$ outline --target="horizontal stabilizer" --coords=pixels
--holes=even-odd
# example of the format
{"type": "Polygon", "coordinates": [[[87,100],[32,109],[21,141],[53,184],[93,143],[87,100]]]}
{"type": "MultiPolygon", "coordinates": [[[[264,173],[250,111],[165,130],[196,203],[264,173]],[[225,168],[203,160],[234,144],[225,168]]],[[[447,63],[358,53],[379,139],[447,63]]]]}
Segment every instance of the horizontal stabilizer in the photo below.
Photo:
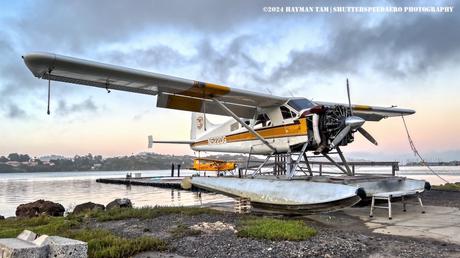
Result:
{"type": "Polygon", "coordinates": [[[193,141],[154,141],[152,135],[149,135],[148,138],[148,148],[152,148],[154,143],[165,144],[192,144],[195,142],[193,141]]]}

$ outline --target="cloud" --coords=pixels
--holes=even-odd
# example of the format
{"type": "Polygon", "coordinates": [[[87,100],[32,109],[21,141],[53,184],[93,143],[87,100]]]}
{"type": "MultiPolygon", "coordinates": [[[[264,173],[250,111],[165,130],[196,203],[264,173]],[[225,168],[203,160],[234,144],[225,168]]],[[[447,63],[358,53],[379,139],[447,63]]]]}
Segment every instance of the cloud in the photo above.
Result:
{"type": "Polygon", "coordinates": [[[211,0],[187,1],[176,0],[162,1],[139,0],[135,4],[125,1],[112,1],[108,0],[96,1],[85,0],[81,1],[66,3],[59,1],[30,2],[28,8],[24,8],[20,18],[11,20],[11,25],[23,31],[27,31],[25,44],[43,47],[62,48],[75,51],[86,50],[90,45],[94,46],[104,42],[110,42],[124,40],[135,34],[149,30],[153,28],[166,30],[170,29],[177,30],[196,31],[218,33],[224,33],[240,24],[252,21],[255,17],[263,15],[262,8],[264,1],[249,1],[239,0],[228,2],[219,2],[211,0]]]}
{"type": "Polygon", "coordinates": [[[8,118],[15,119],[22,119],[27,117],[27,115],[25,111],[17,106],[17,105],[13,103],[9,103],[6,109],[6,114],[8,118]]]}
{"type": "MultiPolygon", "coordinates": [[[[313,74],[320,75],[338,73],[354,73],[366,71],[396,79],[405,77],[409,75],[424,75],[437,69],[443,65],[457,62],[460,58],[460,31],[457,26],[460,22],[460,15],[452,14],[422,14],[410,16],[406,14],[388,15],[375,25],[371,25],[363,19],[351,19],[344,23],[342,19],[332,18],[328,21],[327,27],[329,34],[321,48],[306,48],[302,50],[292,50],[289,54],[289,59],[271,71],[267,79],[259,77],[255,78],[264,83],[276,82],[275,84],[313,74]]],[[[460,6],[456,3],[454,9],[460,6]]]]}
{"type": "Polygon", "coordinates": [[[67,116],[78,113],[93,113],[99,110],[99,109],[91,98],[89,98],[79,103],[69,104],[63,100],[59,100],[58,106],[55,110],[56,113],[61,116],[67,116]]]}
{"type": "Polygon", "coordinates": [[[207,41],[203,40],[197,47],[198,53],[194,58],[194,62],[202,62],[201,69],[201,76],[206,78],[208,80],[213,80],[221,83],[229,81],[230,76],[238,75],[241,81],[243,75],[249,76],[260,71],[262,68],[262,64],[258,62],[249,56],[248,47],[256,41],[257,41],[257,36],[245,34],[232,39],[223,47],[217,49],[207,41]]]}
{"type": "Polygon", "coordinates": [[[130,51],[121,51],[119,50],[105,51],[99,54],[101,56],[106,60],[111,63],[116,64],[122,64],[128,62],[133,64],[139,67],[144,67],[144,69],[153,68],[168,68],[186,65],[189,65],[191,61],[188,57],[185,56],[178,51],[168,46],[162,44],[158,44],[149,47],[145,49],[133,49],[130,51]]]}
{"type": "MultiPolygon", "coordinates": [[[[6,30],[0,37],[8,40],[0,40],[0,52],[6,61],[0,72],[1,78],[10,82],[0,86],[0,92],[15,94],[20,89],[36,89],[39,84],[27,71],[19,57],[24,51],[41,50],[91,58],[97,55],[97,49],[104,49],[104,45],[145,37],[156,37],[156,33],[170,31],[176,36],[188,32],[184,37],[194,36],[200,38],[199,43],[189,47],[198,52],[196,57],[185,57],[165,42],[140,50],[109,53],[107,59],[119,65],[127,55],[140,66],[169,68],[185,66],[193,62],[201,66],[201,75],[222,83],[243,72],[249,81],[242,84],[258,84],[267,87],[278,86],[281,82],[311,75],[321,76],[332,73],[357,72],[365,69],[388,76],[398,78],[414,73],[424,73],[458,57],[460,33],[456,26],[460,22],[457,14],[371,15],[359,14],[327,15],[313,14],[285,15],[267,14],[262,11],[262,6],[281,5],[305,5],[305,1],[252,1],[217,2],[212,0],[188,1],[138,1],[134,4],[124,1],[83,1],[67,3],[59,1],[30,2],[28,8],[19,9],[17,16],[3,19],[0,23],[6,30]],[[269,59],[256,62],[250,57],[250,46],[262,38],[266,39],[266,44],[280,44],[279,40],[271,43],[269,35],[277,34],[283,39],[283,30],[294,27],[299,30],[311,28],[300,24],[313,24],[322,28],[324,40],[318,48],[295,49],[290,51],[287,61],[280,64],[273,70],[265,73],[264,62],[271,63],[269,59]],[[258,34],[259,28],[264,28],[263,32],[274,31],[268,35],[258,34]],[[218,45],[223,42],[230,47],[222,50],[218,45]],[[235,35],[226,40],[227,35],[235,35]],[[212,42],[219,38],[219,43],[212,42]]],[[[309,1],[308,5],[315,6],[322,5],[378,5],[367,1],[309,1]]],[[[387,3],[401,5],[400,1],[387,3]]],[[[311,41],[307,38],[300,40],[311,41]]]]}
{"type": "Polygon", "coordinates": [[[224,83],[228,82],[231,76],[238,74],[239,80],[243,76],[251,77],[254,74],[259,72],[263,67],[261,63],[253,59],[249,54],[249,47],[259,40],[255,35],[244,34],[246,35],[239,35],[218,46],[214,45],[206,39],[199,40],[189,47],[194,50],[194,54],[190,55],[183,54],[171,47],[160,44],[151,46],[145,49],[135,50],[127,52],[117,50],[107,51],[101,54],[108,62],[116,64],[130,62],[139,67],[144,67],[143,70],[150,70],[154,71],[172,69],[180,67],[190,67],[199,65],[198,74],[199,78],[190,78],[193,79],[224,83]]]}
{"type": "MultiPolygon", "coordinates": [[[[37,89],[43,89],[45,82],[34,78],[24,65],[20,57],[25,52],[35,50],[50,51],[83,58],[108,60],[112,64],[130,64],[153,71],[174,71],[178,69],[195,69],[197,78],[191,78],[257,90],[269,88],[276,91],[287,81],[294,81],[311,77],[322,78],[326,75],[368,72],[394,79],[400,79],[410,75],[424,75],[436,70],[443,65],[457,61],[460,55],[460,30],[456,27],[460,22],[459,14],[369,15],[362,14],[326,15],[313,14],[285,15],[267,14],[262,11],[262,6],[281,5],[280,1],[235,1],[219,3],[211,0],[193,1],[137,1],[135,5],[124,1],[83,1],[67,3],[59,1],[30,2],[28,7],[15,10],[19,15],[1,19],[0,24],[4,29],[0,34],[0,54],[4,61],[0,65],[0,93],[4,101],[9,100],[13,102],[20,97],[37,95],[37,89]],[[172,32],[173,40],[194,38],[184,47],[190,51],[187,55],[165,41],[157,41],[142,49],[137,49],[125,44],[141,38],[156,37],[158,32],[172,32]],[[286,30],[306,31],[315,27],[321,28],[320,38],[317,47],[313,48],[309,44],[312,39],[306,38],[296,39],[305,42],[305,48],[294,48],[291,43],[282,42],[286,30]],[[256,60],[253,54],[254,49],[272,51],[277,46],[290,50],[286,61],[273,60],[270,54],[256,60]],[[105,46],[118,42],[125,47],[121,50],[106,50],[105,46]]],[[[368,1],[309,1],[307,5],[374,5],[368,1]]],[[[283,1],[283,5],[305,5],[305,1],[283,1]]],[[[59,95],[69,94],[72,88],[57,88],[59,95]]],[[[460,5],[456,2],[445,2],[456,6],[454,10],[460,5]]],[[[398,5],[400,1],[387,3],[398,5]]],[[[415,6],[419,2],[410,2],[415,6]]]]}

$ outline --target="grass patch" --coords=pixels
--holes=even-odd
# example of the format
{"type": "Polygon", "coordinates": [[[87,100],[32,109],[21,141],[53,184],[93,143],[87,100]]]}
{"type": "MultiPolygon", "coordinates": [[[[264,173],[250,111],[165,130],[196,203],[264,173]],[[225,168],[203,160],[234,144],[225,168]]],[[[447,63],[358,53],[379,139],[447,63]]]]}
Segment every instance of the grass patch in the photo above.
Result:
{"type": "MultiPolygon", "coordinates": [[[[89,257],[128,257],[140,252],[150,250],[162,251],[167,249],[167,243],[160,239],[151,237],[142,237],[130,239],[120,237],[107,230],[83,228],[85,220],[92,218],[100,222],[105,221],[129,219],[131,218],[148,219],[170,214],[178,214],[191,216],[202,214],[220,214],[220,211],[205,208],[193,207],[145,207],[143,208],[126,208],[114,209],[106,211],[90,211],[86,213],[71,215],[64,217],[55,217],[43,216],[31,218],[17,218],[0,220],[0,238],[15,237],[25,229],[30,230],[38,234],[56,235],[75,239],[88,242],[88,253],[89,257]]],[[[179,237],[183,236],[198,235],[200,231],[191,229],[183,225],[178,225],[176,229],[172,230],[172,234],[179,237]]]]}
{"type": "Polygon", "coordinates": [[[95,258],[102,257],[116,258],[119,257],[127,257],[143,251],[152,250],[162,251],[166,250],[167,246],[166,242],[160,239],[151,237],[142,237],[130,239],[120,237],[107,230],[81,228],[84,218],[75,216],[65,217],[55,217],[42,216],[33,218],[19,218],[0,220],[0,238],[11,237],[15,237],[25,229],[27,229],[39,234],[56,235],[75,239],[88,242],[88,255],[95,258]]]}
{"type": "Polygon", "coordinates": [[[141,237],[130,239],[123,238],[115,235],[108,230],[96,229],[85,229],[83,230],[75,231],[68,234],[67,237],[77,239],[83,241],[88,242],[88,256],[91,257],[97,258],[101,257],[116,258],[128,257],[140,252],[151,250],[163,251],[167,249],[167,245],[166,242],[157,238],[147,237],[141,237]]]}
{"type": "MultiPolygon", "coordinates": [[[[113,209],[106,211],[92,211],[85,214],[84,216],[94,218],[98,221],[103,221],[120,220],[134,218],[144,219],[148,219],[171,214],[178,214],[191,216],[195,215],[206,214],[221,214],[221,212],[216,210],[206,208],[194,207],[145,207],[141,208],[121,208],[113,209]]],[[[82,215],[74,215],[77,217],[82,215]]]]}
{"type": "Polygon", "coordinates": [[[169,231],[173,237],[178,238],[180,238],[190,236],[197,236],[201,234],[201,231],[199,230],[192,229],[189,227],[183,224],[178,224],[177,226],[173,228],[169,231]]]}
{"type": "Polygon", "coordinates": [[[443,185],[434,185],[433,184],[432,189],[439,190],[445,190],[456,191],[460,191],[460,183],[458,182],[456,183],[447,183],[443,185]]]}
{"type": "Polygon", "coordinates": [[[56,235],[74,228],[78,227],[80,223],[80,220],[76,218],[68,219],[63,217],[59,217],[39,216],[40,217],[28,218],[13,218],[2,220],[0,220],[0,238],[16,237],[20,233],[25,229],[27,229],[39,234],[56,235]]]}
{"type": "Polygon", "coordinates": [[[268,218],[250,218],[242,221],[238,229],[238,236],[242,237],[246,237],[258,239],[277,240],[281,240],[300,241],[305,240],[317,234],[316,230],[306,225],[303,221],[299,220],[287,220],[268,218]]]}

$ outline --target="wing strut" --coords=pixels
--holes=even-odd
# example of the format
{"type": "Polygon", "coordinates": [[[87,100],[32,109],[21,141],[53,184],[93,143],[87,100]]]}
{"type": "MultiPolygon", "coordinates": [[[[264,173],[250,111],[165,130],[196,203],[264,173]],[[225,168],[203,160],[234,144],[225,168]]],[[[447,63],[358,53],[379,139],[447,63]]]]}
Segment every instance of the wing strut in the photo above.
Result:
{"type": "Polygon", "coordinates": [[[253,134],[261,141],[267,146],[275,153],[277,152],[276,148],[275,148],[264,138],[251,127],[248,125],[243,121],[234,113],[220,101],[215,98],[213,98],[214,102],[216,102],[222,109],[225,112],[231,116],[244,127],[250,132],[253,134]]]}
{"type": "MultiPolygon", "coordinates": [[[[292,178],[295,174],[295,172],[301,160],[304,155],[308,145],[308,140],[303,146],[299,154],[297,159],[292,168],[290,168],[290,170],[288,174],[289,179],[293,179],[292,178]]],[[[304,160],[307,162],[308,162],[308,160],[304,160]]]]}

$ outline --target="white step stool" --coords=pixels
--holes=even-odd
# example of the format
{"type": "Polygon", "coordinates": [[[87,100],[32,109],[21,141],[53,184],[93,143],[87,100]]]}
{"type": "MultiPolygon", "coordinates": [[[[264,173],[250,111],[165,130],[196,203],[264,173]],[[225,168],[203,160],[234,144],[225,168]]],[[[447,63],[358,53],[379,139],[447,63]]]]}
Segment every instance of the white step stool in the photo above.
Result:
{"type": "Polygon", "coordinates": [[[419,203],[422,209],[422,213],[425,213],[424,207],[421,198],[421,192],[424,190],[419,190],[421,191],[409,192],[397,191],[391,192],[387,192],[377,193],[372,196],[371,207],[369,217],[373,217],[373,213],[375,208],[379,208],[388,209],[388,216],[391,221],[392,217],[392,210],[391,199],[394,198],[400,197],[402,198],[403,206],[403,211],[406,212],[406,199],[405,197],[413,195],[416,195],[419,203]],[[387,200],[388,204],[388,206],[379,206],[375,205],[375,200],[387,200]]]}

